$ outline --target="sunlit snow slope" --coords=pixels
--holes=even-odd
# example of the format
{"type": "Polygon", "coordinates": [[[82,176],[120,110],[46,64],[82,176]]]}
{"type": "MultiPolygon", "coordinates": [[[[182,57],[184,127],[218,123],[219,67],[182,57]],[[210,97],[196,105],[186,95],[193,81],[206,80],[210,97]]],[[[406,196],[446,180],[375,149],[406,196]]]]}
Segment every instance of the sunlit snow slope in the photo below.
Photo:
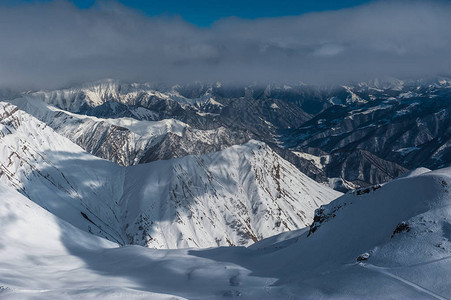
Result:
{"type": "Polygon", "coordinates": [[[248,245],[263,238],[286,231],[305,227],[311,223],[314,209],[340,195],[341,194],[313,181],[275,153],[264,143],[252,141],[244,145],[232,147],[209,155],[192,156],[140,165],[127,168],[124,186],[123,206],[128,208],[126,213],[127,235],[131,237],[134,244],[140,244],[163,248],[198,247],[209,245],[248,245]]]}
{"type": "Polygon", "coordinates": [[[0,102],[0,181],[13,187],[42,207],[83,230],[123,243],[120,231],[121,223],[119,217],[121,209],[117,204],[122,194],[123,176],[124,170],[115,164],[90,155],[78,146],[56,133],[48,126],[10,104],[0,102]]]}

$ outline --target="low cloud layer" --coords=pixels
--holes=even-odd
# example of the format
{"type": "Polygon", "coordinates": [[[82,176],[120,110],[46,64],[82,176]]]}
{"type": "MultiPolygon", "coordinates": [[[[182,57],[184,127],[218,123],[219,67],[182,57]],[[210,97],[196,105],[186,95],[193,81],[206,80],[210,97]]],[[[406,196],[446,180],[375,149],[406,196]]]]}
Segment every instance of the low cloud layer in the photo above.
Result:
{"type": "Polygon", "coordinates": [[[148,17],[112,2],[101,2],[92,9],[81,10],[66,2],[56,2],[10,6],[0,6],[0,86],[18,88],[54,88],[69,84],[105,78],[114,78],[130,81],[154,81],[176,83],[197,81],[258,82],[294,83],[300,81],[317,84],[367,80],[377,77],[423,77],[451,73],[451,2],[431,1],[383,1],[356,8],[291,17],[250,20],[231,18],[218,21],[209,28],[199,28],[178,18],[148,17]]]}

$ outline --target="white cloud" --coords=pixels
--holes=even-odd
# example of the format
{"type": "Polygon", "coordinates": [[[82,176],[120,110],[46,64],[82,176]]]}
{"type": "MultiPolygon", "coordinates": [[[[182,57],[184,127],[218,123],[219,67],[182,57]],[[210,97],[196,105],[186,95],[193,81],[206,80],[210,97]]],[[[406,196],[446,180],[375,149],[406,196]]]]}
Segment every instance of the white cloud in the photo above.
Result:
{"type": "Polygon", "coordinates": [[[314,55],[323,56],[334,56],[339,54],[345,50],[343,46],[332,44],[328,44],[320,46],[318,49],[317,48],[314,52],[314,55]]]}
{"type": "Polygon", "coordinates": [[[132,81],[165,81],[169,82],[210,81],[250,82],[254,81],[331,83],[387,76],[400,77],[412,76],[420,77],[448,73],[451,69],[451,3],[443,1],[383,1],[360,7],[331,12],[314,13],[295,17],[271,18],[251,20],[232,18],[220,20],[210,28],[198,28],[177,18],[147,17],[112,2],[104,2],[92,9],[80,10],[68,3],[59,1],[55,2],[0,7],[0,85],[18,87],[55,87],[75,82],[99,79],[109,77],[132,81]]]}

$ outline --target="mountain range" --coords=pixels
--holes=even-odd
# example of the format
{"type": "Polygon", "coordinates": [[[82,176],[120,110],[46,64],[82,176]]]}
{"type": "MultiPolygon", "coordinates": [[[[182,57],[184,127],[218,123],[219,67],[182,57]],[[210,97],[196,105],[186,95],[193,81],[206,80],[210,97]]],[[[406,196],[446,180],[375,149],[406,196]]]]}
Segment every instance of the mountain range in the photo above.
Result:
{"type": "Polygon", "coordinates": [[[203,154],[222,150],[232,145],[240,145],[252,139],[262,141],[308,176],[337,190],[346,191],[353,188],[383,183],[415,168],[426,167],[433,169],[448,166],[451,160],[449,134],[449,124],[451,80],[446,78],[426,81],[377,80],[346,86],[322,87],[303,85],[295,86],[253,85],[241,87],[233,86],[196,84],[168,87],[149,84],[129,84],[114,80],[106,80],[60,90],[19,93],[7,100],[21,109],[36,117],[92,154],[126,166],[166,159],[182,157],[191,154],[203,154]],[[158,123],[143,123],[137,121],[149,121],[158,123]]]}
{"type": "Polygon", "coordinates": [[[305,227],[311,222],[313,211],[320,205],[328,202],[341,194],[309,178],[283,159],[263,143],[252,140],[240,146],[233,146],[218,152],[155,162],[126,167],[92,156],[45,124],[9,103],[0,103],[2,131],[0,164],[1,168],[0,181],[14,188],[49,211],[79,228],[121,244],[137,244],[157,248],[204,247],[228,245],[245,245],[281,232],[305,227]]]}

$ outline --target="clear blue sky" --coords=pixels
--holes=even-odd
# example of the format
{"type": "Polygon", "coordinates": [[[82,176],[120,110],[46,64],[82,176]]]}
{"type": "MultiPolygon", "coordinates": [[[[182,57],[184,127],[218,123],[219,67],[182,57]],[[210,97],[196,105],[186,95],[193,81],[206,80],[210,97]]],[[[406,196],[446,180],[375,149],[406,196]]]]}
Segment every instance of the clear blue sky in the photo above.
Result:
{"type": "MultiPolygon", "coordinates": [[[[360,5],[366,3],[372,0],[271,0],[169,0],[117,0],[124,5],[141,11],[150,16],[157,15],[178,15],[188,22],[201,26],[207,26],[219,19],[225,17],[235,16],[243,18],[252,19],[263,17],[273,17],[294,15],[298,15],[310,12],[329,10],[333,10],[360,5]]],[[[88,8],[94,4],[95,0],[69,0],[81,8],[88,8]]],[[[9,3],[49,1],[50,0],[0,0],[0,3],[5,2],[9,3]]]]}

